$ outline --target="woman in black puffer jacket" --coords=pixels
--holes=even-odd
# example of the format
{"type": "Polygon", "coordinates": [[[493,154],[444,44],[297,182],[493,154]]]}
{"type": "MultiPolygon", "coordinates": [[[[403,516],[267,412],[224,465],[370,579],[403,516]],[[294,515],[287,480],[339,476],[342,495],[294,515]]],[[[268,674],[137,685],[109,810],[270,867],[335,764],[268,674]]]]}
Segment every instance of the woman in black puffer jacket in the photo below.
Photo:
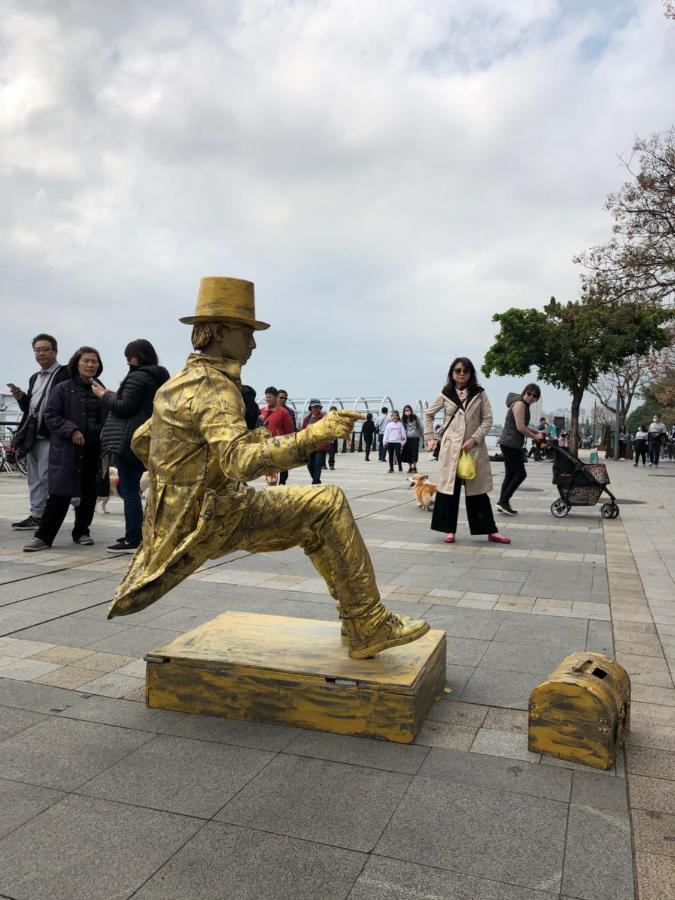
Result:
{"type": "Polygon", "coordinates": [[[91,346],[79,347],[68,363],[70,378],[52,389],[44,413],[44,418],[50,432],[48,475],[49,494],[40,525],[33,540],[23,547],[25,551],[36,551],[49,548],[64,521],[71,499],[79,496],[80,502],[76,510],[72,538],[77,545],[93,545],[89,530],[96,503],[100,456],[100,436],[105,417],[101,401],[92,394],[92,380],[99,377],[103,368],[99,352],[91,346]]]}
{"type": "Polygon", "coordinates": [[[124,503],[125,523],[125,536],[114,544],[107,547],[108,552],[116,554],[133,552],[140,545],[143,516],[140,488],[140,481],[145,467],[131,450],[131,440],[135,430],[151,416],[155,392],[169,377],[168,371],[158,364],[158,357],[151,342],[138,338],[127,345],[124,352],[129,368],[129,372],[115,394],[93,385],[92,390],[99,397],[108,416],[101,438],[101,453],[113,464],[117,466],[119,479],[118,492],[124,503]]]}

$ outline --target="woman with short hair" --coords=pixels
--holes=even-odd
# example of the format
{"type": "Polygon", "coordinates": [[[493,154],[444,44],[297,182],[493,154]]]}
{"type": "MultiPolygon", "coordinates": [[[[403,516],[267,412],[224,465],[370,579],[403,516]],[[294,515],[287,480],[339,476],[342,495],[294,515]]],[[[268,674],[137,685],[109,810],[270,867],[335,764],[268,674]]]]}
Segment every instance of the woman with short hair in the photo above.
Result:
{"type": "Polygon", "coordinates": [[[439,442],[437,490],[431,524],[433,530],[446,532],[445,542],[454,545],[461,488],[464,483],[468,521],[471,534],[486,535],[491,543],[509,544],[511,539],[501,536],[495,523],[488,493],[492,488],[490,462],[484,440],[493,423],[492,410],[486,393],[478,383],[475,368],[467,357],[457,357],[451,364],[445,385],[436,399],[427,409],[425,415],[425,436],[430,453],[439,442]],[[456,474],[461,451],[471,454],[476,468],[475,479],[464,481],[456,474]],[[444,414],[444,425],[439,441],[434,438],[434,417],[442,409],[444,414]]]}
{"type": "Polygon", "coordinates": [[[544,432],[529,428],[530,414],[530,406],[540,398],[541,390],[537,384],[531,383],[526,386],[520,394],[508,393],[506,403],[508,409],[503,430],[499,439],[499,443],[504,461],[505,471],[500,493],[500,498],[496,506],[498,511],[509,516],[517,515],[517,511],[511,507],[510,501],[517,488],[523,483],[527,476],[524,459],[524,447],[526,439],[540,440],[544,438],[544,432]]]}
{"type": "Polygon", "coordinates": [[[72,534],[73,543],[91,546],[94,542],[89,533],[97,498],[97,486],[100,470],[100,436],[105,417],[105,413],[100,400],[92,394],[91,385],[102,374],[103,366],[99,352],[89,345],[78,349],[68,362],[70,378],[55,386],[50,393],[44,415],[50,434],[48,473],[49,494],[40,525],[33,539],[23,548],[27,553],[47,549],[51,546],[66,516],[71,499],[79,497],[72,534]]]}

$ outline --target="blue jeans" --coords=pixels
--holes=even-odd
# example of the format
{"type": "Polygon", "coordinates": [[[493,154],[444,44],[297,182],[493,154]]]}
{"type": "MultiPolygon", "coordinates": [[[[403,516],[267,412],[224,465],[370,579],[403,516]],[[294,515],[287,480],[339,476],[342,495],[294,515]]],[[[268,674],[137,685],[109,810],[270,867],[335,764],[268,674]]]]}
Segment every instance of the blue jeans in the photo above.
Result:
{"type": "Polygon", "coordinates": [[[119,478],[118,492],[124,503],[125,527],[125,540],[133,547],[137,547],[141,543],[143,515],[143,510],[140,491],[140,482],[144,469],[142,463],[135,458],[131,461],[118,457],[117,462],[117,467],[119,478]]]}
{"type": "Polygon", "coordinates": [[[312,479],[312,484],[321,484],[321,475],[323,466],[325,463],[326,455],[326,451],[314,450],[309,456],[307,462],[307,467],[312,479]]]}

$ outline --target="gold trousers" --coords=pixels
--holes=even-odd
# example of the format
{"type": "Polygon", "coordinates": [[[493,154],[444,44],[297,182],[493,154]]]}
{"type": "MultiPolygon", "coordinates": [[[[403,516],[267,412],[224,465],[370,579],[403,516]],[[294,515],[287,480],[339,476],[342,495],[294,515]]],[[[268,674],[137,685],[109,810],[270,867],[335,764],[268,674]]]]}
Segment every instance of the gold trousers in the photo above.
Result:
{"type": "Polygon", "coordinates": [[[208,559],[217,559],[236,550],[246,550],[252,553],[280,551],[301,545],[325,581],[350,632],[361,635],[375,630],[388,614],[380,599],[371,559],[342,489],[334,485],[281,487],[252,492],[239,526],[232,533],[225,519],[221,524],[218,513],[209,520],[207,534],[184,555],[178,558],[158,577],[146,583],[143,574],[141,550],[134,559],[126,578],[118,590],[108,616],[125,615],[147,607],[191,575],[208,559]],[[219,540],[221,534],[228,536],[219,540]]]}

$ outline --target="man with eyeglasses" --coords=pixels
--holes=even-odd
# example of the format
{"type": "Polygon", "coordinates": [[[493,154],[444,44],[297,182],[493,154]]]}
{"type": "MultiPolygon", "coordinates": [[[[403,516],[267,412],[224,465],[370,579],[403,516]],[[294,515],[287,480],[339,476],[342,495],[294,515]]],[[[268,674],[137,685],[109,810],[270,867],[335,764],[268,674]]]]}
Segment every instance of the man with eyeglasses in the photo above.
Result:
{"type": "Polygon", "coordinates": [[[50,439],[49,431],[43,416],[51,390],[60,382],[70,377],[69,367],[60,365],[57,358],[58,347],[56,339],[52,335],[41,333],[32,340],[32,348],[39,370],[30,377],[27,393],[12,383],[7,384],[23,415],[18,429],[22,429],[30,415],[37,419],[37,435],[35,441],[26,454],[30,500],[30,513],[26,519],[12,523],[13,530],[38,530],[48,495],[48,466],[50,439]]]}

